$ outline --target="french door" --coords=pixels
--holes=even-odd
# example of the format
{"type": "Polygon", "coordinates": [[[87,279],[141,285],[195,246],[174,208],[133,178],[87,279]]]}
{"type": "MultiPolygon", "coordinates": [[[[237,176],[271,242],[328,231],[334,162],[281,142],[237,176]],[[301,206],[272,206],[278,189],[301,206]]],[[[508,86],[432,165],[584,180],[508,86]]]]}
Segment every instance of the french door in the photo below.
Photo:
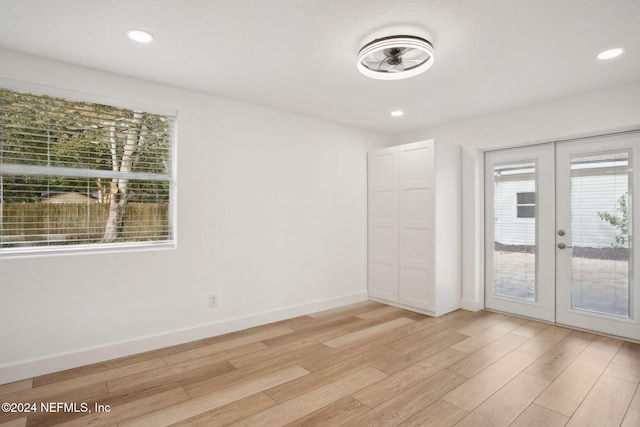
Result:
{"type": "Polygon", "coordinates": [[[639,233],[633,233],[633,224],[640,224],[639,209],[634,209],[634,191],[640,188],[640,173],[634,173],[634,166],[640,164],[640,133],[629,133],[514,149],[486,152],[485,157],[485,304],[487,308],[634,339],[640,339],[640,291],[634,269],[640,262],[638,247],[640,243],[639,233]]]}

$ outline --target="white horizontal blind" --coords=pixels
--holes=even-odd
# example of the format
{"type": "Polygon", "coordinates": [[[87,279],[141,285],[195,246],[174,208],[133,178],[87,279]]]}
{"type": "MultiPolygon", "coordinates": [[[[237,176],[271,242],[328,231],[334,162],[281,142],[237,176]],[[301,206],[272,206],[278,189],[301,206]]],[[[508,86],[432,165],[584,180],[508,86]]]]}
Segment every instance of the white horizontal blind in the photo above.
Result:
{"type": "Polygon", "coordinates": [[[171,242],[173,234],[171,200],[172,174],[173,117],[93,103],[76,101],[0,88],[0,253],[70,247],[105,245],[114,246],[171,242]]]}

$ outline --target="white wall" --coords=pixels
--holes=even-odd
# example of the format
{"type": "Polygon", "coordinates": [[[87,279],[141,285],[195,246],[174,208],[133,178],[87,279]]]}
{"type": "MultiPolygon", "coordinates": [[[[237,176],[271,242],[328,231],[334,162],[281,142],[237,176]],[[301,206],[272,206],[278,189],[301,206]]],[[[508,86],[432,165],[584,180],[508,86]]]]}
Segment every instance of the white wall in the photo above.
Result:
{"type": "Polygon", "coordinates": [[[0,383],[238,329],[366,299],[366,152],[392,143],[388,137],[283,112],[0,50],[0,77],[39,84],[178,110],[178,246],[176,250],[0,259],[2,294],[0,301],[0,383]],[[219,294],[219,308],[209,309],[207,295],[214,292],[219,294]]]}
{"type": "Polygon", "coordinates": [[[458,144],[463,147],[462,160],[462,190],[463,278],[462,301],[463,308],[478,309],[484,307],[483,224],[483,154],[485,150],[519,146],[603,134],[640,128],[640,82],[611,89],[495,114],[457,123],[441,125],[419,132],[400,136],[395,139],[398,144],[431,138],[440,141],[458,144]]]}

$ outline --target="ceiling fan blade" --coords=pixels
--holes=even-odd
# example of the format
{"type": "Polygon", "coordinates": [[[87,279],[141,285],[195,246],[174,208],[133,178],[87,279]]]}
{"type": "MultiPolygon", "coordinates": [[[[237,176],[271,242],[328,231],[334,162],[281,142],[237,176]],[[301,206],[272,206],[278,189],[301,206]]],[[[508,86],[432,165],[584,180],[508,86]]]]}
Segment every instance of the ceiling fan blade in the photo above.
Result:
{"type": "Polygon", "coordinates": [[[385,51],[376,51],[367,56],[369,57],[369,58],[374,60],[380,62],[384,61],[389,58],[384,52],[385,51]]]}
{"type": "Polygon", "coordinates": [[[429,56],[426,53],[417,49],[407,49],[403,55],[403,59],[418,59],[423,58],[429,56]]]}
{"type": "Polygon", "coordinates": [[[393,69],[393,65],[389,64],[387,61],[383,61],[378,69],[378,70],[388,72],[393,72],[392,69],[393,69]]]}
{"type": "Polygon", "coordinates": [[[401,62],[400,64],[396,64],[392,66],[391,65],[387,72],[393,73],[397,73],[405,71],[405,68],[403,64],[401,62]]]}
{"type": "Polygon", "coordinates": [[[383,63],[384,65],[384,61],[365,61],[364,64],[367,68],[374,70],[379,70],[382,65],[383,63]]]}

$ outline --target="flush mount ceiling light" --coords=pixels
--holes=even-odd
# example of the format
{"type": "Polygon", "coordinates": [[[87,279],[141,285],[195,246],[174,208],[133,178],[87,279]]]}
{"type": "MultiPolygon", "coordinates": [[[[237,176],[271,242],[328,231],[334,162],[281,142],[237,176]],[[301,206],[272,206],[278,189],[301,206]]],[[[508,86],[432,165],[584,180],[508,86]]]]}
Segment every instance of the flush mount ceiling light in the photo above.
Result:
{"type": "Polygon", "coordinates": [[[141,43],[149,43],[154,40],[154,36],[150,33],[146,31],[134,29],[127,32],[127,36],[132,40],[141,43]]]}
{"type": "Polygon", "coordinates": [[[624,49],[620,48],[613,48],[615,49],[610,49],[599,53],[596,57],[600,60],[605,60],[614,58],[620,56],[624,51],[624,49]]]}
{"type": "Polygon", "coordinates": [[[391,112],[390,111],[390,115],[394,117],[400,117],[404,115],[404,112],[401,110],[395,110],[391,112]]]}
{"type": "Polygon", "coordinates": [[[377,79],[388,80],[402,79],[418,75],[430,68],[433,63],[434,57],[433,47],[430,42],[422,38],[414,36],[391,36],[374,40],[362,47],[358,55],[358,70],[366,76],[377,79]]]}

